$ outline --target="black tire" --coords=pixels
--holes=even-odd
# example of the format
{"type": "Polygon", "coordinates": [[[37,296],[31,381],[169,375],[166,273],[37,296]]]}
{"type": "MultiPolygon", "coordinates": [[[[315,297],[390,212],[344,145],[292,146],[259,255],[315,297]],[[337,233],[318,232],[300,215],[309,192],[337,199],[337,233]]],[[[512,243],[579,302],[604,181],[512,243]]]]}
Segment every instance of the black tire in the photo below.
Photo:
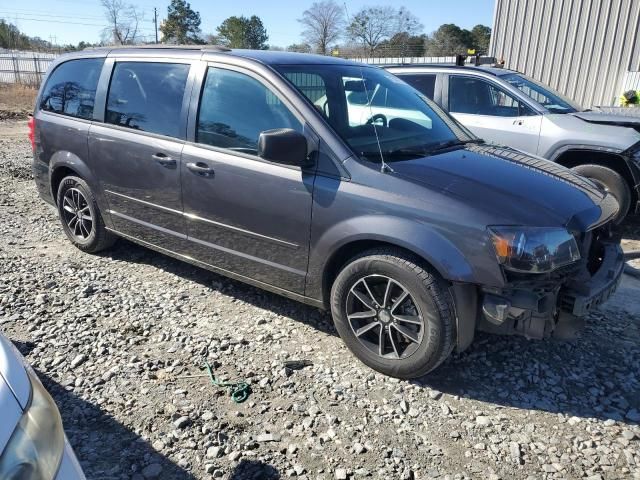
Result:
{"type": "Polygon", "coordinates": [[[632,194],[630,186],[622,176],[617,172],[609,168],[599,165],[589,164],[575,166],[573,170],[581,175],[590,179],[610,193],[615,197],[619,204],[620,209],[614,220],[616,224],[621,223],[624,219],[629,211],[632,201],[632,194]]]}
{"type": "Polygon", "coordinates": [[[86,182],[81,178],[74,176],[67,176],[60,183],[56,198],[58,213],[64,232],[73,245],[86,253],[95,253],[108,248],[115,242],[116,236],[106,230],[103,219],[94,195],[86,182]],[[79,209],[84,212],[73,222],[73,217],[78,215],[79,209]],[[76,210],[75,214],[70,210],[76,210]]]}
{"type": "MultiPolygon", "coordinates": [[[[421,266],[418,259],[401,250],[392,248],[378,248],[363,253],[350,260],[341,270],[333,284],[331,292],[331,310],[338,333],[355,356],[371,368],[386,375],[406,379],[420,377],[435,369],[449,356],[455,345],[455,318],[452,298],[446,282],[437,274],[421,266]],[[407,342],[411,349],[407,348],[402,355],[398,355],[397,342],[402,336],[395,326],[380,317],[382,308],[374,310],[379,313],[369,321],[379,324],[358,337],[355,332],[365,329],[358,322],[367,320],[347,317],[349,307],[362,300],[354,300],[357,296],[351,291],[364,285],[361,281],[365,277],[365,282],[374,283],[369,291],[378,299],[377,306],[381,307],[386,301],[387,293],[382,294],[385,278],[397,284],[393,287],[408,291],[409,304],[419,316],[404,316],[404,318],[420,318],[422,325],[413,327],[417,330],[422,329],[422,335],[416,332],[415,337],[421,337],[419,342],[407,342]],[[392,343],[393,351],[388,354],[396,357],[381,356],[379,348],[359,339],[367,335],[376,337],[384,327],[388,328],[385,332],[395,332],[396,343],[388,334],[383,344],[392,343]],[[372,293],[377,279],[381,282],[376,293],[372,293]]],[[[395,300],[390,298],[388,304],[393,305],[402,295],[398,295],[395,300]]],[[[391,323],[398,324],[396,317],[392,315],[391,323]]]]}

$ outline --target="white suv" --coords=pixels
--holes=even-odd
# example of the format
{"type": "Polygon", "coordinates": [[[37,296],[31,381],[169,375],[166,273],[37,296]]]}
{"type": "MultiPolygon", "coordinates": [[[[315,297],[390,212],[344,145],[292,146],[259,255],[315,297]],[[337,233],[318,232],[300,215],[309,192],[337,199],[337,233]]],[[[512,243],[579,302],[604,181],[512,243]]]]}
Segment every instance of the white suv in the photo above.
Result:
{"type": "Polygon", "coordinates": [[[463,125],[487,142],[505,145],[545,158],[574,169],[614,195],[620,204],[619,221],[631,210],[640,211],[640,117],[616,115],[584,110],[548,87],[520,73],[511,70],[486,67],[436,65],[391,67],[386,68],[447,110],[463,125]]]}

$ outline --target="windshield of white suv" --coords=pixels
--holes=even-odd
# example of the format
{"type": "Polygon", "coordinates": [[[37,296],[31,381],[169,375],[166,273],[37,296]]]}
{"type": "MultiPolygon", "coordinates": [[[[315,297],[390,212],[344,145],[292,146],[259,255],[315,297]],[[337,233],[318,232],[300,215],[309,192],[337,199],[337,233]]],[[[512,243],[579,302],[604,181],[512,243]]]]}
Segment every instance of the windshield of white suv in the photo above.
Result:
{"type": "Polygon", "coordinates": [[[313,105],[334,129],[359,156],[374,162],[379,162],[383,159],[385,163],[422,157],[440,151],[445,148],[454,148],[467,143],[480,141],[430,100],[413,88],[388,72],[375,68],[344,65],[286,65],[276,67],[313,105]]]}
{"type": "Polygon", "coordinates": [[[573,113],[581,110],[578,106],[574,104],[568,99],[550,88],[522,74],[510,74],[502,75],[500,78],[506,81],[521,91],[526,95],[543,106],[552,113],[573,113]]]}

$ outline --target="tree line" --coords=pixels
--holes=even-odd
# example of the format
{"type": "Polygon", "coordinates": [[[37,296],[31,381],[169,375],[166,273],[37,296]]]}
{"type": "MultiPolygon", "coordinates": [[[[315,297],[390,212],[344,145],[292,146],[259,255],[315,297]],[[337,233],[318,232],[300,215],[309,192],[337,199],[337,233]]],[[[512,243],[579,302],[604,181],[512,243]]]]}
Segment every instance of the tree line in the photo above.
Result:
{"type": "MultiPolygon", "coordinates": [[[[166,18],[159,27],[162,42],[172,44],[217,44],[234,48],[267,49],[345,56],[417,56],[447,56],[466,52],[472,48],[478,53],[487,53],[491,31],[486,25],[476,25],[470,31],[453,24],[442,24],[436,31],[426,34],[420,19],[405,7],[382,6],[364,7],[352,15],[348,14],[345,7],[332,0],[315,1],[310,7],[303,11],[298,21],[301,27],[301,41],[284,48],[268,44],[269,37],[266,27],[258,16],[232,16],[226,19],[211,33],[202,33],[200,13],[192,9],[187,0],[171,0],[167,10],[166,18]]],[[[122,0],[101,0],[107,25],[102,31],[100,44],[105,45],[115,44],[120,45],[150,43],[154,40],[141,35],[142,14],[135,5],[122,0]]],[[[24,49],[47,46],[48,42],[21,34],[15,26],[0,20],[0,47],[24,49]]],[[[92,45],[82,42],[77,47],[66,45],[65,50],[84,48],[92,45]]]]}

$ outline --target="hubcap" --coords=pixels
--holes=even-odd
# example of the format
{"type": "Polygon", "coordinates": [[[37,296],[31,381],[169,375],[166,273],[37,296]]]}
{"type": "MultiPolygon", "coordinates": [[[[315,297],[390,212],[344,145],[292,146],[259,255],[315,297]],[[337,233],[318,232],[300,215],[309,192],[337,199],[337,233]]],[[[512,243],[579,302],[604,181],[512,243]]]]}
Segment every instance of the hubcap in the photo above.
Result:
{"type": "Polygon", "coordinates": [[[425,329],[423,318],[418,306],[407,289],[395,280],[386,276],[377,274],[366,276],[356,281],[347,295],[346,306],[347,318],[353,332],[360,343],[373,353],[387,359],[404,359],[415,353],[423,340],[425,329]]]}
{"type": "Polygon", "coordinates": [[[76,188],[70,188],[64,193],[63,200],[63,214],[64,220],[73,236],[80,240],[86,240],[91,234],[93,226],[93,220],[88,202],[80,190],[76,188]]]}

